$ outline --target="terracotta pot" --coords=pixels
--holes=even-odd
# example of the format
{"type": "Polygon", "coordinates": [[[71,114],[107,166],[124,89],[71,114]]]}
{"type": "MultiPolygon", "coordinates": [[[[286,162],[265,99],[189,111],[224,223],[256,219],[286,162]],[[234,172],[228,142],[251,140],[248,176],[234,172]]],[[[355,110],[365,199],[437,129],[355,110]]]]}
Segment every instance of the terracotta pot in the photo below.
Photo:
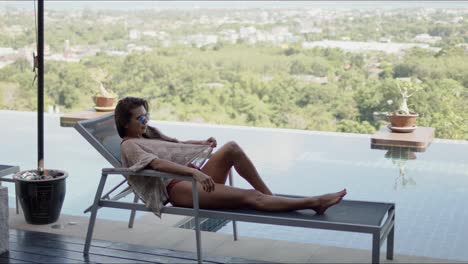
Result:
{"type": "Polygon", "coordinates": [[[415,126],[416,122],[416,118],[418,117],[418,114],[412,112],[408,115],[400,115],[393,113],[392,113],[388,115],[387,116],[390,122],[392,127],[411,127],[415,126]]]}
{"type": "Polygon", "coordinates": [[[113,106],[115,101],[115,97],[109,97],[99,96],[95,96],[94,99],[94,101],[97,107],[109,107],[113,106]]]}

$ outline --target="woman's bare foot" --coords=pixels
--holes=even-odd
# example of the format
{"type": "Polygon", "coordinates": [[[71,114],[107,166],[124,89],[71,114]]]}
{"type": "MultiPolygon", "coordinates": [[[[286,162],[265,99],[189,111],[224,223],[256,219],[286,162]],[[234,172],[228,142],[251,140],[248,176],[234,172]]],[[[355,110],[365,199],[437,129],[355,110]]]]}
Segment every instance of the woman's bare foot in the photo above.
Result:
{"type": "Polygon", "coordinates": [[[318,215],[321,215],[325,213],[325,212],[329,207],[334,205],[340,202],[342,199],[347,193],[346,189],[343,189],[343,190],[339,192],[322,195],[318,197],[318,201],[319,205],[311,209],[315,210],[318,215]]]}

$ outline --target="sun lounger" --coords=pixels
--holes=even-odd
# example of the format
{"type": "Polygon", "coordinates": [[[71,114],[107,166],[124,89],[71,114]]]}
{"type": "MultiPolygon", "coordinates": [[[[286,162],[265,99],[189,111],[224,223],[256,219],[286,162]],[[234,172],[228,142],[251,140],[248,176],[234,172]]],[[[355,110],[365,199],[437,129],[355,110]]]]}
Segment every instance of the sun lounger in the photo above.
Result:
{"type": "MultiPolygon", "coordinates": [[[[380,263],[380,248],[384,241],[387,240],[387,250],[386,255],[387,259],[393,259],[395,212],[395,205],[390,203],[344,200],[340,203],[328,209],[324,215],[316,215],[313,210],[302,210],[290,212],[263,212],[249,209],[227,210],[207,210],[199,208],[198,199],[198,192],[194,191],[193,196],[194,203],[193,208],[187,208],[171,206],[164,206],[161,213],[190,216],[194,218],[195,225],[196,245],[198,261],[202,263],[201,244],[200,218],[218,218],[232,220],[234,225],[234,239],[237,240],[237,231],[235,227],[235,221],[242,221],[256,223],[342,231],[372,234],[372,263],[380,263]]],[[[102,169],[100,182],[95,197],[93,205],[89,208],[92,214],[90,220],[83,254],[88,254],[98,209],[102,207],[132,210],[128,227],[132,227],[136,211],[150,211],[142,203],[138,203],[138,199],[136,195],[133,203],[117,201],[132,192],[130,188],[126,188],[115,197],[110,195],[125,183],[125,179],[118,185],[105,194],[103,192],[108,175],[120,175],[124,176],[135,175],[150,177],[177,178],[192,182],[192,190],[196,190],[196,183],[192,177],[183,176],[150,170],[145,170],[135,173],[121,167],[120,160],[120,139],[115,126],[113,113],[99,118],[76,123],[75,128],[97,151],[107,159],[114,168],[106,168],[102,169]]],[[[290,197],[297,197],[299,196],[283,195],[290,197]]]]}

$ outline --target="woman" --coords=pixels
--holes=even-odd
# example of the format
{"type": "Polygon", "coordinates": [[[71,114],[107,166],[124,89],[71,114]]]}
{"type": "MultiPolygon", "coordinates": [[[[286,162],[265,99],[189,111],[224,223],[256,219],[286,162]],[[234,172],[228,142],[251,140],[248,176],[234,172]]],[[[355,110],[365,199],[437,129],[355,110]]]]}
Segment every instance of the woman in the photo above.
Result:
{"type": "MultiPolygon", "coordinates": [[[[148,103],[143,98],[127,97],[119,101],[115,110],[115,117],[117,129],[123,140],[121,146],[122,162],[124,166],[135,170],[150,169],[193,177],[198,183],[199,200],[200,208],[211,209],[250,208],[266,211],[287,211],[303,209],[313,209],[318,214],[322,214],[331,206],[339,203],[346,194],[346,188],[338,192],[318,196],[299,198],[290,198],[274,196],[259,175],[255,167],[242,149],[234,142],[228,142],[212,155],[203,167],[199,168],[193,165],[195,160],[205,160],[217,143],[213,136],[203,141],[180,141],[165,135],[155,128],[147,125],[149,120],[148,103]],[[232,167],[255,189],[242,189],[225,185],[228,173],[232,167]]],[[[174,206],[192,207],[192,186],[191,182],[174,179],[165,181],[159,197],[163,201],[166,197],[174,206]]],[[[129,180],[131,186],[145,190],[136,191],[143,200],[151,199],[157,185],[152,186],[140,179],[152,180],[148,177],[139,177],[140,182],[134,179],[129,180]]]]}

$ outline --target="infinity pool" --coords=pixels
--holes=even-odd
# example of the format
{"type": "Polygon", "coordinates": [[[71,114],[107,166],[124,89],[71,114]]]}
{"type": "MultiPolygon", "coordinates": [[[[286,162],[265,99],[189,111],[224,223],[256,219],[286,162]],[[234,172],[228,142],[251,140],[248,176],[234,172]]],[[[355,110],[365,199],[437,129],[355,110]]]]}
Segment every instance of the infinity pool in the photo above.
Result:
{"type": "MultiPolygon", "coordinates": [[[[396,222],[395,253],[468,261],[468,252],[464,243],[468,230],[464,225],[468,218],[468,142],[436,139],[424,153],[390,153],[386,150],[370,149],[370,135],[345,134],[295,130],[206,125],[169,122],[155,122],[167,134],[182,139],[205,139],[212,135],[217,138],[219,145],[231,140],[238,142],[248,154],[273,192],[300,195],[315,195],[347,188],[348,192],[347,199],[392,202],[396,203],[396,222]]],[[[62,213],[83,216],[82,211],[91,203],[100,178],[100,169],[110,165],[72,128],[59,128],[59,116],[45,115],[45,163],[47,168],[60,168],[68,171],[70,176],[67,180],[67,193],[62,213]]],[[[36,113],[0,111],[0,121],[2,125],[0,132],[0,163],[20,166],[24,169],[34,168],[36,164],[36,113]]],[[[238,223],[240,235],[355,248],[369,249],[370,236],[361,234],[243,223],[238,223]]],[[[127,221],[129,213],[124,211],[108,209],[100,212],[99,217],[127,221]]],[[[234,181],[237,187],[248,187],[248,183],[237,176],[234,181]]],[[[232,225],[226,225],[217,232],[232,233],[232,225]]],[[[14,200],[11,196],[10,206],[14,208],[14,200]]]]}

